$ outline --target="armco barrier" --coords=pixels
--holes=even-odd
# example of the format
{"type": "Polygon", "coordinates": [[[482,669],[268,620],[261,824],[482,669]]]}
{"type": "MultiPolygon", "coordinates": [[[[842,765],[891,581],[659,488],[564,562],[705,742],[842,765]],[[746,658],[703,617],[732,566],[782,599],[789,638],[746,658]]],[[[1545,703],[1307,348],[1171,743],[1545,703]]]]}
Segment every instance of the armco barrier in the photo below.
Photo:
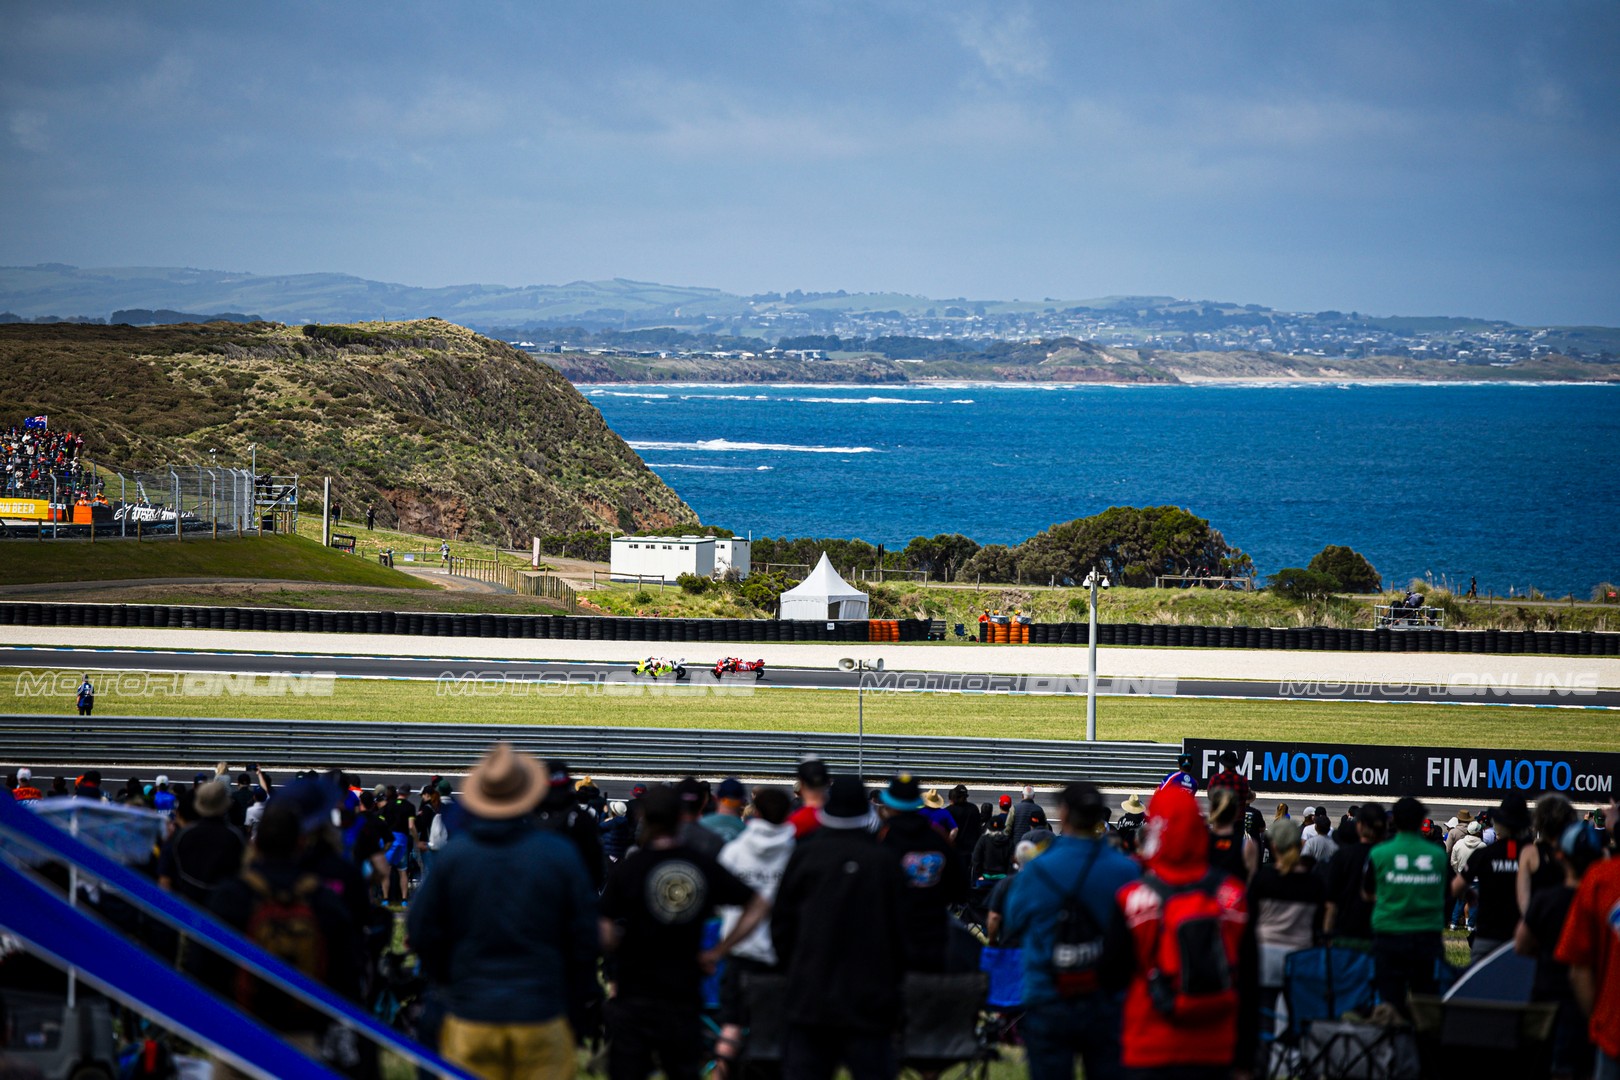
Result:
{"type": "MultiPolygon", "coordinates": [[[[594,616],[316,611],[282,609],[22,602],[0,602],[0,626],[252,630],[305,633],[400,634],[412,636],[674,642],[911,642],[928,640],[929,619],[836,621],[714,620],[594,616]]],[[[1421,652],[1620,656],[1620,632],[1459,630],[1374,630],[1323,628],[1210,627],[1189,625],[1100,623],[1097,643],[1106,646],[1200,647],[1375,652],[1421,652]]],[[[1087,623],[1031,624],[1031,643],[1086,645],[1090,637],[1087,623]]]]}
{"type": "Polygon", "coordinates": [[[865,736],[863,749],[854,734],[518,725],[252,720],[225,718],[80,717],[0,715],[0,764],[41,767],[194,769],[218,762],[251,760],[273,772],[337,766],[359,772],[466,773],[494,740],[502,739],[541,758],[563,758],[578,770],[600,776],[678,776],[687,774],[789,777],[807,753],[822,757],[833,771],[853,771],[860,757],[870,778],[908,770],[929,782],[1057,783],[1079,778],[1115,785],[1155,785],[1174,769],[1179,747],[1172,744],[904,736],[865,736]]]}

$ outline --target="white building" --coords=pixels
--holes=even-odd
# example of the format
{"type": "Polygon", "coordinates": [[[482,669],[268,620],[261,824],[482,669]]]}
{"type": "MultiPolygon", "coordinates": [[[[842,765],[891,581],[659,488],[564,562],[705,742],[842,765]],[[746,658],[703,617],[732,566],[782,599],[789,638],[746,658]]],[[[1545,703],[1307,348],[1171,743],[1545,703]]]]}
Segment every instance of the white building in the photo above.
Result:
{"type": "Polygon", "coordinates": [[[624,536],[612,538],[610,546],[610,578],[616,581],[674,582],[682,573],[712,578],[716,567],[716,538],[704,536],[624,536]]]}
{"type": "Polygon", "coordinates": [[[734,570],[738,579],[745,578],[751,573],[751,541],[743,538],[715,538],[715,574],[722,577],[734,570]]]}

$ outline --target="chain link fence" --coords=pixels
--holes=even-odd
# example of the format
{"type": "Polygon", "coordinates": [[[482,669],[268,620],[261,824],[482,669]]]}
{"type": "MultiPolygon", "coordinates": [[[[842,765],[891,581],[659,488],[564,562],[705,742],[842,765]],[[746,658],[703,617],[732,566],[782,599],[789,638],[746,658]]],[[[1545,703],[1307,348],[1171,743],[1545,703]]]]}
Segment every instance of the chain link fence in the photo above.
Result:
{"type": "Polygon", "coordinates": [[[171,465],[149,470],[116,471],[94,468],[81,472],[71,490],[57,485],[41,500],[15,501],[0,507],[0,525],[10,537],[67,538],[229,536],[251,535],[264,531],[295,531],[297,522],[298,476],[255,475],[250,469],[213,465],[171,465]]]}

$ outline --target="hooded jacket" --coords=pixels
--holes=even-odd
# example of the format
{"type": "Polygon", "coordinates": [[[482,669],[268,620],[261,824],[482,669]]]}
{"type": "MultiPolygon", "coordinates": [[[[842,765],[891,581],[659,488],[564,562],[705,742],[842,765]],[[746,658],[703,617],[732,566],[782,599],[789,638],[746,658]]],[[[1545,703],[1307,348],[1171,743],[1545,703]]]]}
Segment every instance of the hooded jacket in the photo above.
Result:
{"type": "Polygon", "coordinates": [[[1450,854],[1450,864],[1453,871],[1459,874],[1466,874],[1468,862],[1475,852],[1487,845],[1480,836],[1465,832],[1455,841],[1450,854]]]}
{"type": "Polygon", "coordinates": [[[569,838],[537,825],[530,817],[490,821],[465,812],[451,841],[434,856],[433,870],[413,897],[407,919],[408,937],[427,974],[445,989],[447,1010],[459,1019],[494,1024],[541,1023],[566,1014],[570,1003],[588,1000],[594,993],[598,947],[597,900],[581,857],[569,838]]]}
{"type": "MultiPolygon", "coordinates": [[[[1121,1043],[1123,1065],[1141,1069],[1181,1066],[1226,1066],[1251,1059],[1253,1049],[1239,1046],[1239,1009],[1207,1021],[1169,1020],[1154,1007],[1149,992],[1149,976],[1174,948],[1160,931],[1163,909],[1160,897],[1144,880],[1124,885],[1116,895],[1117,912],[1110,934],[1106,965],[1112,979],[1127,983],[1121,1043]]],[[[1172,784],[1155,792],[1141,834],[1138,849],[1148,875],[1173,888],[1197,888],[1208,872],[1208,827],[1192,793],[1172,784]]],[[[1222,930],[1237,987],[1244,987],[1252,977],[1252,936],[1246,936],[1247,911],[1244,884],[1228,875],[1215,887],[1214,896],[1224,910],[1222,930]]]]}
{"type": "MultiPolygon", "coordinates": [[[[772,824],[758,817],[747,822],[742,832],[722,849],[718,862],[766,899],[773,902],[795,844],[795,828],[790,823],[772,824]]],[[[733,955],[775,966],[778,960],[772,944],[770,922],[767,917],[755,931],[732,949],[733,955]]],[[[741,916],[741,908],[727,907],[722,910],[721,939],[728,935],[741,916]]]]}
{"type": "Polygon", "coordinates": [[[1003,877],[1012,872],[1013,840],[1005,829],[999,830],[992,829],[984,833],[976,843],[971,856],[971,875],[974,880],[987,876],[1003,877]]]}

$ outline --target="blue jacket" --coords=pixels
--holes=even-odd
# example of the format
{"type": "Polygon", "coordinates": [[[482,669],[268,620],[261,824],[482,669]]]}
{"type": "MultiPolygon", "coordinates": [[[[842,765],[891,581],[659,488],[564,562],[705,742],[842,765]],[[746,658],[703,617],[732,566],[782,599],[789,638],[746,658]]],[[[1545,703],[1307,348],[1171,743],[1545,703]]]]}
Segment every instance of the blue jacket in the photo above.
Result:
{"type": "Polygon", "coordinates": [[[411,902],[407,923],[410,944],[422,961],[424,972],[444,989],[448,1012],[461,1019],[494,1024],[541,1023],[567,1014],[569,1005],[594,995],[599,936],[596,897],[578,850],[563,836],[538,828],[531,818],[491,821],[466,813],[451,841],[435,855],[432,870],[411,902]]]}
{"type": "Polygon", "coordinates": [[[1104,840],[1083,839],[1059,836],[1047,850],[1021,870],[1013,880],[1004,917],[1003,934],[1021,940],[1023,967],[1023,1001],[1026,1007],[1058,1001],[1048,965],[1058,913],[1085,871],[1086,879],[1079,895],[1101,930],[1106,931],[1112,920],[1117,890],[1140,877],[1140,865],[1104,840]]]}

